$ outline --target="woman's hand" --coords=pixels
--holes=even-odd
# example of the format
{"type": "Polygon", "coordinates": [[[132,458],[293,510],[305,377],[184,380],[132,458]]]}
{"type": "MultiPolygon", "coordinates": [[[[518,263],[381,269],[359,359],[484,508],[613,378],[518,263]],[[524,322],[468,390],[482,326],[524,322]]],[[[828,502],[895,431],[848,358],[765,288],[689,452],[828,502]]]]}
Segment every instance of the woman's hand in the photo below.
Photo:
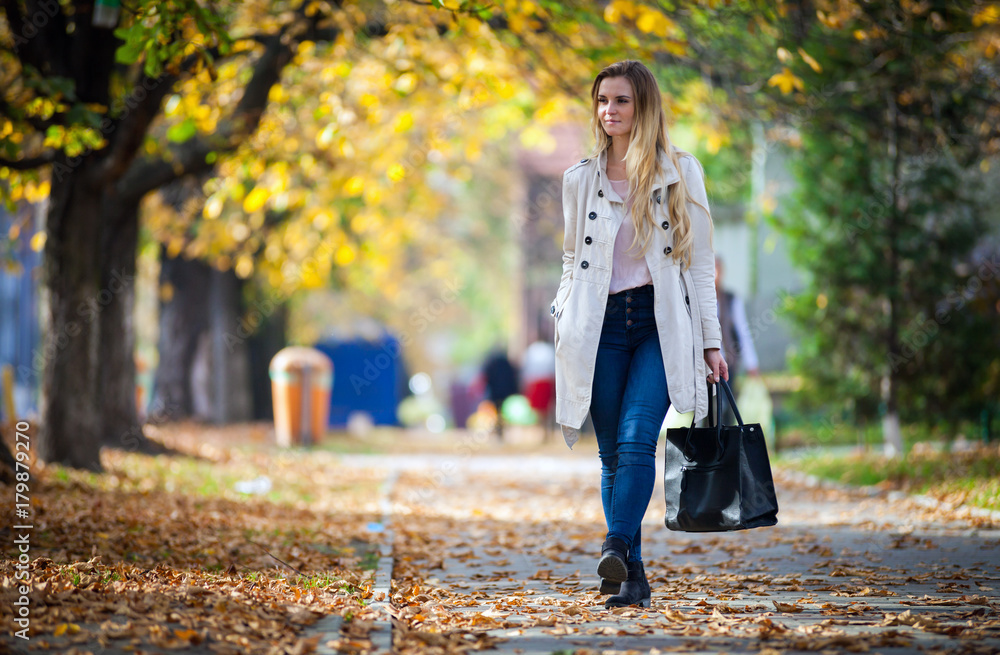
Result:
{"type": "Polygon", "coordinates": [[[708,381],[712,383],[719,381],[720,377],[728,382],[729,376],[727,363],[718,348],[704,349],[704,358],[710,370],[708,377],[708,381]]]}

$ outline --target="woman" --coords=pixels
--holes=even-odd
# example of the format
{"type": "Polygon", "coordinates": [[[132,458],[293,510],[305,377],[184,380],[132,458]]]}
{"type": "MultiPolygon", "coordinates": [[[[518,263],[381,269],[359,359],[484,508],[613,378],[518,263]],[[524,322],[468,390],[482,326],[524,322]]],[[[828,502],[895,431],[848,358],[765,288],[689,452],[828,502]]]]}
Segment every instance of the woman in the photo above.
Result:
{"type": "Polygon", "coordinates": [[[641,559],[641,523],[654,486],[656,446],[660,429],[671,401],[679,412],[694,412],[696,421],[707,415],[709,383],[728,378],[728,368],[721,352],[721,332],[717,315],[712,228],[702,170],[696,158],[672,147],[668,137],[659,88],[651,72],[638,61],[624,61],[610,65],[598,74],[591,89],[596,145],[594,155],[565,171],[563,185],[565,229],[562,279],[550,312],[555,318],[557,420],[570,447],[578,440],[578,432],[589,411],[595,428],[602,465],[602,500],[608,530],[598,565],[602,593],[613,593],[604,606],[650,605],[650,591],[641,559]]]}

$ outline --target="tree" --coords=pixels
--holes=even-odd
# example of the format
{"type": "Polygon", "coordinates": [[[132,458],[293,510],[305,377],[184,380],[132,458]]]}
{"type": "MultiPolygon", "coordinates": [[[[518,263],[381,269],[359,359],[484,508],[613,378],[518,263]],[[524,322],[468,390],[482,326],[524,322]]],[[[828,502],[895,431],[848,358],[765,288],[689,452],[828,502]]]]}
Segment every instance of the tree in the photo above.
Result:
{"type": "Polygon", "coordinates": [[[209,153],[234,148],[258,125],[270,89],[302,40],[319,36],[319,22],[329,14],[302,6],[274,14],[271,34],[251,34],[249,41],[260,46],[234,51],[223,27],[228,14],[192,1],[168,6],[148,1],[132,7],[118,31],[95,26],[90,3],[21,2],[3,2],[2,58],[4,71],[2,165],[6,172],[8,200],[15,201],[27,183],[51,184],[44,256],[46,299],[42,416],[39,453],[44,459],[98,470],[100,444],[107,440],[127,443],[142,438],[134,407],[134,366],[129,325],[139,203],[149,191],[183,175],[210,169],[209,153]],[[255,65],[230,113],[221,118],[211,140],[194,140],[153,156],[141,150],[164,98],[177,82],[198,75],[210,76],[216,57],[253,56],[255,65]],[[46,181],[40,182],[39,167],[49,167],[46,181]]]}
{"type": "Polygon", "coordinates": [[[952,295],[977,276],[983,256],[973,256],[981,237],[998,228],[991,210],[997,199],[985,190],[983,173],[1000,148],[1000,104],[996,95],[998,14],[993,4],[938,1],[917,3],[875,2],[815,2],[815,21],[805,14],[812,4],[788,5],[789,19],[775,23],[782,31],[778,55],[785,67],[769,81],[802,108],[795,120],[803,143],[794,167],[799,184],[798,208],[775,218],[790,242],[792,258],[812,275],[806,290],[795,299],[789,313],[802,330],[803,344],[795,364],[819,396],[845,399],[859,420],[881,416],[886,449],[891,455],[903,451],[899,417],[935,424],[948,406],[947,419],[984,405],[998,387],[998,343],[986,337],[985,322],[996,321],[996,310],[956,312],[952,295]],[[962,362],[963,387],[956,384],[955,362],[962,362]]]}
{"type": "Polygon", "coordinates": [[[128,445],[143,439],[134,408],[133,332],[130,321],[139,208],[151,192],[183,177],[209,175],[203,203],[195,201],[190,219],[151,225],[171,256],[197,257],[243,278],[255,275],[265,295],[286,299],[298,289],[320,286],[331,278],[395,321],[426,301],[432,288],[413,294],[414,252],[429,261],[432,280],[449,277],[440,253],[456,242],[445,228],[425,229],[447,215],[441,185],[462,183],[483,146],[518,129],[524,143],[545,140],[544,125],[584,109],[580,99],[598,63],[635,55],[653,61],[662,52],[688,69],[716,74],[688,53],[688,31],[714,25],[715,0],[684,3],[676,22],[658,7],[632,2],[525,2],[499,6],[465,2],[246,2],[223,11],[191,0],[167,5],[146,1],[127,7],[117,31],[94,25],[91,4],[6,0],[0,4],[0,56],[4,86],[0,102],[0,193],[13,202],[33,188],[50,197],[44,256],[47,303],[40,455],[47,460],[97,469],[101,443],[128,445]]]}

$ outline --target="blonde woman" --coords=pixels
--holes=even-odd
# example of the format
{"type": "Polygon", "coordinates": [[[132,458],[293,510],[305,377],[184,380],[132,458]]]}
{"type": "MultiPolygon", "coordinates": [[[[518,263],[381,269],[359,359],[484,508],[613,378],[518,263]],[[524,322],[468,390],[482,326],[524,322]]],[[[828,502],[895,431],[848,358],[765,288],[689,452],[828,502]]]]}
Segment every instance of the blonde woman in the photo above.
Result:
{"type": "Polygon", "coordinates": [[[641,557],[641,522],[653,492],[658,434],[670,403],[680,412],[694,412],[697,421],[708,413],[708,382],[729,378],[727,365],[720,351],[721,333],[718,319],[711,221],[701,166],[694,156],[674,148],[669,141],[659,88],[651,72],[638,61],[621,61],[601,70],[591,87],[595,154],[565,171],[563,183],[565,230],[562,280],[550,311],[555,318],[557,417],[568,445],[572,447],[589,411],[594,425],[602,464],[601,493],[608,532],[597,568],[603,593],[614,594],[604,603],[607,608],[632,605],[649,606],[651,596],[641,557]]]}

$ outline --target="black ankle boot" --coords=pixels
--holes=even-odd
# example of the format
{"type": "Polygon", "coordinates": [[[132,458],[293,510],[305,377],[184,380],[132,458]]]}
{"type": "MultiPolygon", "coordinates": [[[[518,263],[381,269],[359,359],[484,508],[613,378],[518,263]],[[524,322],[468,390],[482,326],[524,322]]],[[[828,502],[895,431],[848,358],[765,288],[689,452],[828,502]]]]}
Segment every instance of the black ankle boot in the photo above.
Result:
{"type": "Polygon", "coordinates": [[[612,582],[605,579],[601,579],[601,583],[599,593],[603,595],[613,594],[617,594],[620,592],[621,584],[620,582],[612,582]]]}
{"type": "Polygon", "coordinates": [[[629,561],[627,565],[628,576],[627,580],[621,583],[620,593],[607,599],[604,605],[606,609],[636,605],[649,608],[651,600],[651,590],[645,574],[642,562],[636,561],[629,561]]]}
{"type": "Polygon", "coordinates": [[[602,554],[598,566],[597,572],[600,577],[611,583],[627,581],[628,575],[628,570],[626,562],[628,548],[626,543],[620,539],[609,537],[605,541],[602,547],[602,554]]]}

